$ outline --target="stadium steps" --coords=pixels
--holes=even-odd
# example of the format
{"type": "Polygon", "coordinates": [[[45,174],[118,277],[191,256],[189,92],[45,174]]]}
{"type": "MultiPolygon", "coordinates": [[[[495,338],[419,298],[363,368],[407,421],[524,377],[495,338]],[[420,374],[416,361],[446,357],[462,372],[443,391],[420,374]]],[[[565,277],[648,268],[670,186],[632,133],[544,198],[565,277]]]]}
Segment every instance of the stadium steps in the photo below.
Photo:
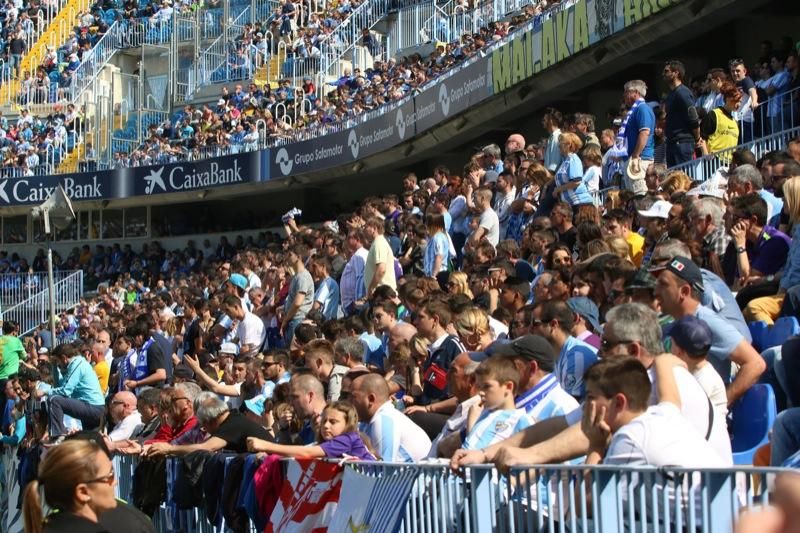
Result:
{"type": "MultiPolygon", "coordinates": [[[[61,174],[68,173],[73,173],[78,171],[78,162],[82,159],[85,152],[85,143],[82,142],[77,144],[75,148],[70,152],[66,156],[59,164],[57,168],[57,173],[61,174]]],[[[89,137],[87,134],[87,141],[89,137]]]]}
{"type": "Polygon", "coordinates": [[[274,55],[270,57],[268,62],[257,69],[254,79],[254,81],[258,86],[262,86],[267,83],[269,83],[270,87],[274,89],[278,87],[281,62],[280,57],[274,55]]]}
{"type": "MultiPolygon", "coordinates": [[[[40,66],[47,52],[47,46],[60,47],[65,43],[68,37],[73,31],[79,13],[88,10],[91,4],[90,0],[69,0],[67,4],[62,8],[23,57],[21,61],[20,73],[28,72],[35,73],[37,67],[40,66]]],[[[12,79],[9,83],[10,87],[2,92],[7,101],[2,103],[13,104],[20,89],[21,84],[19,79],[12,79]]]]}

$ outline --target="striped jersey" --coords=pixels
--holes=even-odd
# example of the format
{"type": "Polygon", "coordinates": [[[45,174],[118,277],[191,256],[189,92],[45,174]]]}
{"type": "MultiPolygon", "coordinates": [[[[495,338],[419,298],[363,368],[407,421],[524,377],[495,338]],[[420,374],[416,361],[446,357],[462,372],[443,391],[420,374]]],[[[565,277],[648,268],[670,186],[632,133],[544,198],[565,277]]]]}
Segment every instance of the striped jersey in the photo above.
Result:
{"type": "Polygon", "coordinates": [[[524,409],[500,409],[490,410],[484,409],[465,439],[464,448],[477,450],[485,448],[506,439],[531,425],[530,419],[524,409]]]}
{"type": "Polygon", "coordinates": [[[530,390],[524,392],[516,398],[516,408],[524,409],[530,418],[532,423],[558,416],[563,416],[580,406],[575,398],[563,390],[554,374],[548,374],[530,390]]]}
{"type": "Polygon", "coordinates": [[[554,372],[557,377],[562,388],[569,394],[577,398],[582,398],[585,393],[583,378],[585,371],[597,361],[597,349],[573,336],[568,336],[561,349],[559,357],[556,362],[554,372]]]}
{"type": "Polygon", "coordinates": [[[431,441],[425,431],[414,423],[406,415],[395,408],[391,401],[387,401],[377,410],[368,423],[361,423],[360,428],[370,439],[381,460],[387,462],[416,462],[426,457],[431,447],[431,441]]]}

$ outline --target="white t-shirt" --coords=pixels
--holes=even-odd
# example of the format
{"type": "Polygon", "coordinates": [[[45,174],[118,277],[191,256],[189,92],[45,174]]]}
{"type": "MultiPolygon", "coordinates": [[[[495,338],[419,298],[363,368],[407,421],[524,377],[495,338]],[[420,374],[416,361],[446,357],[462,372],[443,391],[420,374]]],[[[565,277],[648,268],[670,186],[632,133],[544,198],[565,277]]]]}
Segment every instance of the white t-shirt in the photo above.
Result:
{"type": "Polygon", "coordinates": [[[142,425],[141,415],[138,411],[134,411],[117,424],[108,435],[109,440],[116,442],[125,440],[130,438],[136,429],[142,425]]]}
{"type": "Polygon", "coordinates": [[[248,345],[254,345],[256,349],[260,349],[266,337],[266,334],[263,321],[259,317],[246,310],[244,318],[239,323],[237,330],[237,334],[240,346],[248,345]]]}
{"type": "MultiPolygon", "coordinates": [[[[682,414],[675,404],[663,402],[657,405],[649,407],[645,413],[637,417],[614,433],[609,447],[603,460],[603,464],[620,465],[668,467],[701,468],[727,467],[731,465],[731,461],[723,461],[715,450],[682,414]]],[[[672,483],[657,475],[652,485],[655,489],[658,508],[663,514],[664,510],[662,493],[666,493],[670,513],[675,507],[675,494],[672,483]]],[[[683,496],[681,504],[685,515],[689,511],[688,486],[701,483],[700,475],[688,479],[681,492],[683,496]]],[[[642,482],[647,483],[646,494],[651,494],[651,486],[646,479],[640,479],[635,473],[629,482],[638,487],[642,482]]],[[[701,491],[696,490],[694,504],[696,516],[702,517],[700,502],[701,491]]],[[[645,505],[648,517],[653,516],[653,498],[647,497],[645,505]]],[[[623,496],[623,500],[627,500],[627,479],[624,479],[619,491],[623,496]]],[[[634,505],[639,506],[639,499],[634,497],[634,505]]]]}
{"type": "Polygon", "coordinates": [[[603,460],[603,464],[669,466],[691,468],[725,467],[731,465],[721,459],[718,454],[674,404],[666,401],[648,408],[645,413],[637,417],[614,433],[609,447],[603,460]]]}
{"type": "Polygon", "coordinates": [[[494,247],[499,243],[499,218],[496,212],[490,208],[487,208],[480,216],[479,226],[485,229],[485,236],[494,247]]]}
{"type": "Polygon", "coordinates": [[[371,439],[372,443],[383,461],[390,462],[418,462],[426,457],[431,447],[431,441],[423,429],[417,425],[403,413],[396,409],[390,400],[378,409],[369,422],[361,424],[361,429],[371,439]]]}
{"type": "Polygon", "coordinates": [[[706,364],[692,372],[693,376],[701,386],[713,405],[715,410],[715,415],[722,420],[726,420],[728,411],[727,404],[727,394],[725,385],[719,374],[711,364],[706,364]]]}
{"type": "MultiPolygon", "coordinates": [[[[709,411],[710,405],[708,396],[695,378],[685,368],[675,366],[673,371],[681,399],[681,412],[685,418],[695,429],[701,437],[705,437],[709,428],[709,411]]],[[[714,413],[711,432],[707,441],[717,453],[720,458],[728,465],[732,465],[732,451],[725,418],[720,418],[714,413]]],[[[648,370],[648,375],[653,386],[648,404],[653,406],[659,403],[655,383],[655,367],[651,366],[648,370]]]]}
{"type": "Polygon", "coordinates": [[[590,192],[598,191],[600,188],[600,179],[602,172],[602,168],[599,166],[590,166],[585,172],[583,177],[583,181],[587,187],[590,192]]]}

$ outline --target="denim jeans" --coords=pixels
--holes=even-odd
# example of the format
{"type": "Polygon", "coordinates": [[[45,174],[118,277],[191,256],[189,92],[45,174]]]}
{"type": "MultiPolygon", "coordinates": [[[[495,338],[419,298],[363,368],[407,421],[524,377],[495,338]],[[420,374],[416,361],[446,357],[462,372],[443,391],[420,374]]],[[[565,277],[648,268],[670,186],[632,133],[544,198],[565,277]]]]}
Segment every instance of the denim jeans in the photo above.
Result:
{"type": "Polygon", "coordinates": [[[800,449],[800,408],[794,408],[782,412],[778,416],[773,427],[771,439],[771,466],[781,466],[785,460],[800,449]]]}

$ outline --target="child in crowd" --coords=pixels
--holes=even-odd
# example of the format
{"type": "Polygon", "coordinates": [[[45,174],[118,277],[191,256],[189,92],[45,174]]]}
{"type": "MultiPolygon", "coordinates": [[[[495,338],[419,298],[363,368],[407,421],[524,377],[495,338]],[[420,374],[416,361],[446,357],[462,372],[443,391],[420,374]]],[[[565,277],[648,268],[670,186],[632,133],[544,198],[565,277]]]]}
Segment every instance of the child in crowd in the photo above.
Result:
{"type": "Polygon", "coordinates": [[[467,420],[466,435],[463,439],[465,449],[482,449],[507,438],[531,425],[525,410],[515,408],[515,395],[518,387],[520,376],[515,364],[510,358],[494,357],[483,360],[475,372],[477,389],[482,401],[471,408],[467,420]]]}
{"type": "Polygon", "coordinates": [[[708,396],[715,410],[715,415],[724,420],[727,415],[727,400],[726,387],[719,374],[707,360],[707,356],[712,342],[712,333],[707,323],[691,314],[674,322],[669,334],[672,340],[671,352],[683,361],[708,396]]]}
{"type": "Polygon", "coordinates": [[[376,460],[375,455],[370,451],[366,437],[357,431],[358,423],[358,416],[356,410],[349,402],[333,402],[324,409],[319,428],[318,440],[319,444],[308,446],[278,444],[252,437],[247,439],[248,450],[252,452],[276,454],[289,457],[302,458],[342,458],[351,457],[361,460],[376,460]]]}

